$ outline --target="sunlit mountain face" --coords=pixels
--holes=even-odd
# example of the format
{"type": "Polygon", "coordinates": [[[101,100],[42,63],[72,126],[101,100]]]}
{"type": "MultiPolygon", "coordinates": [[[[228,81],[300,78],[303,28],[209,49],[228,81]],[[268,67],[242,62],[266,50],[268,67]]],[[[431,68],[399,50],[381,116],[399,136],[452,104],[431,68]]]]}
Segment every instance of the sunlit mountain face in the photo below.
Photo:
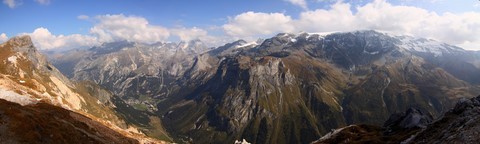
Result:
{"type": "Polygon", "coordinates": [[[193,2],[133,1],[92,1],[70,2],[43,0],[25,1],[3,0],[0,5],[1,19],[0,27],[0,141],[6,143],[256,143],[463,143],[476,143],[478,135],[476,131],[480,88],[480,40],[474,35],[480,35],[479,2],[378,0],[364,1],[310,1],[306,0],[262,1],[197,1],[193,2]]]}

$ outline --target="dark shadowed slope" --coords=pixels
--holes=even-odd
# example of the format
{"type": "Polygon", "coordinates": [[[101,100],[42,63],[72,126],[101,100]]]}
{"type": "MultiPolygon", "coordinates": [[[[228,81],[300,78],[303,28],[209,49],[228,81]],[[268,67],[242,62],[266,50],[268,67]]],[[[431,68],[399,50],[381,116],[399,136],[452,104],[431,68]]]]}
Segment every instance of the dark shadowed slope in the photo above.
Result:
{"type": "Polygon", "coordinates": [[[137,140],[126,137],[104,125],[82,115],[59,107],[44,103],[39,103],[32,105],[22,106],[18,104],[10,102],[0,99],[0,139],[1,143],[53,143],[96,143],[100,144],[115,143],[120,144],[139,143],[137,140]]]}

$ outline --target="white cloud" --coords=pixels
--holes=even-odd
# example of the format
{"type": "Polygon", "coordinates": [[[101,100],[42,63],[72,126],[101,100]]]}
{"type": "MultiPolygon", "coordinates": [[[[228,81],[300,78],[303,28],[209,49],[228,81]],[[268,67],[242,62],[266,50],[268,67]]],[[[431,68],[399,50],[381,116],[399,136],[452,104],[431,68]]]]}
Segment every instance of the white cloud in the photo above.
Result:
{"type": "Polygon", "coordinates": [[[218,36],[220,35],[214,36],[210,35],[208,30],[203,29],[195,27],[191,28],[179,27],[181,28],[178,28],[170,29],[171,35],[176,36],[182,41],[188,41],[198,39],[202,41],[204,43],[209,46],[218,46],[232,41],[234,40],[229,37],[225,37],[224,35],[218,36]]]}
{"type": "Polygon", "coordinates": [[[84,20],[88,20],[90,17],[86,15],[79,15],[78,17],[77,15],[77,19],[84,20]]]}
{"type": "Polygon", "coordinates": [[[473,42],[468,41],[464,42],[460,44],[456,45],[458,46],[469,50],[480,50],[480,43],[478,42],[473,42]]]}
{"type": "Polygon", "coordinates": [[[43,5],[49,5],[50,4],[50,0],[33,0],[36,2],[43,5]]]}
{"type": "Polygon", "coordinates": [[[350,4],[342,3],[339,2],[331,6],[330,10],[319,9],[311,11],[306,11],[301,13],[299,19],[295,20],[294,25],[297,31],[306,31],[310,32],[325,31],[350,31],[358,27],[354,21],[355,17],[350,9],[350,4]]]}
{"type": "Polygon", "coordinates": [[[432,3],[436,3],[441,2],[446,0],[400,0],[401,4],[413,3],[426,2],[434,4],[432,3]]]}
{"type": "Polygon", "coordinates": [[[23,33],[29,35],[30,35],[36,47],[43,50],[61,48],[70,48],[89,47],[98,44],[97,39],[94,37],[89,36],[85,35],[76,34],[64,36],[65,35],[53,35],[48,29],[41,27],[34,30],[33,33],[23,33]]]}
{"type": "Polygon", "coordinates": [[[165,28],[160,26],[152,25],[143,17],[129,16],[125,16],[122,14],[118,15],[105,15],[97,16],[98,23],[94,27],[90,29],[90,33],[94,35],[98,38],[100,42],[109,42],[119,40],[125,40],[142,42],[151,43],[166,40],[170,35],[169,30],[165,28]]]}
{"type": "Polygon", "coordinates": [[[6,34],[5,33],[1,33],[0,36],[0,43],[2,43],[8,40],[8,38],[6,34]]]}
{"type": "Polygon", "coordinates": [[[308,10],[307,2],[304,0],[284,0],[292,4],[300,7],[305,10],[308,10]]]}
{"type": "Polygon", "coordinates": [[[396,6],[389,3],[384,0],[375,0],[367,4],[360,6],[352,7],[350,4],[340,1],[333,4],[327,9],[321,9],[305,11],[301,13],[297,19],[292,19],[287,15],[279,13],[260,13],[248,12],[240,14],[230,19],[228,23],[223,26],[225,33],[231,37],[247,39],[252,37],[265,36],[270,36],[280,32],[298,32],[302,31],[313,32],[347,31],[371,29],[397,34],[407,34],[415,36],[434,39],[451,44],[462,46],[467,49],[475,49],[480,50],[480,37],[476,37],[480,34],[480,12],[452,13],[444,13],[440,14],[420,8],[411,6],[396,6]]]}
{"type": "Polygon", "coordinates": [[[171,30],[172,34],[177,36],[183,41],[191,41],[189,40],[199,39],[203,37],[208,36],[208,32],[205,30],[198,28],[194,27],[190,29],[185,28],[181,28],[173,29],[171,30]]]}
{"type": "MultiPolygon", "coordinates": [[[[182,27],[168,28],[158,25],[150,24],[148,20],[142,17],[136,16],[126,16],[122,14],[116,15],[102,15],[91,18],[85,15],[80,15],[76,18],[83,20],[89,20],[94,23],[88,35],[53,35],[45,28],[38,28],[31,34],[34,41],[40,48],[45,49],[79,46],[87,46],[119,40],[124,40],[151,43],[171,40],[173,36],[185,41],[199,39],[210,45],[218,45],[238,39],[252,40],[269,37],[282,32],[296,33],[301,31],[314,32],[348,31],[370,29],[382,31],[397,34],[407,34],[419,37],[429,38],[456,45],[469,49],[480,49],[480,12],[448,13],[438,13],[417,7],[393,5],[384,0],[375,0],[364,5],[354,6],[342,1],[336,2],[326,9],[307,10],[300,13],[297,18],[281,13],[245,12],[228,18],[228,22],[220,26],[213,26],[213,29],[204,29],[196,27],[182,27]]],[[[3,33],[0,37],[0,41],[7,38],[3,33]]]]}
{"type": "MultiPolygon", "coordinates": [[[[54,35],[46,28],[41,27],[36,29],[31,33],[23,33],[19,35],[30,35],[36,47],[43,50],[63,48],[61,49],[67,49],[83,47],[89,47],[106,42],[111,42],[121,40],[150,43],[166,41],[170,38],[170,34],[177,36],[184,41],[199,39],[210,45],[217,45],[221,42],[226,42],[223,37],[216,37],[208,35],[208,31],[197,27],[189,28],[182,27],[178,28],[169,29],[156,25],[151,25],[144,17],[126,16],[119,14],[121,15],[101,15],[95,17],[94,25],[90,30],[90,34],[84,35],[79,34],[65,35],[54,35]]],[[[90,19],[87,15],[79,15],[77,19],[90,19]]],[[[0,41],[7,38],[6,34],[0,34],[0,41]]]]}
{"type": "MultiPolygon", "coordinates": [[[[358,23],[362,29],[370,29],[381,30],[399,34],[410,34],[415,36],[435,39],[444,42],[456,45],[468,46],[464,43],[475,43],[480,46],[480,38],[474,36],[476,35],[480,35],[480,13],[476,12],[458,13],[459,14],[447,13],[439,14],[420,8],[408,6],[395,6],[383,0],[375,0],[375,1],[364,6],[357,8],[358,12],[355,16],[356,18],[355,23],[358,23]]],[[[480,48],[469,47],[471,46],[463,48],[472,49],[480,49],[480,48]]]]}
{"type": "Polygon", "coordinates": [[[14,8],[20,6],[23,2],[20,0],[3,0],[3,3],[7,5],[9,8],[14,8]]]}
{"type": "Polygon", "coordinates": [[[258,37],[264,35],[269,35],[274,33],[285,32],[292,32],[294,28],[291,23],[292,19],[288,16],[281,13],[265,13],[247,12],[236,16],[233,18],[229,18],[229,23],[223,25],[223,29],[227,35],[237,38],[254,37],[258,37]]]}

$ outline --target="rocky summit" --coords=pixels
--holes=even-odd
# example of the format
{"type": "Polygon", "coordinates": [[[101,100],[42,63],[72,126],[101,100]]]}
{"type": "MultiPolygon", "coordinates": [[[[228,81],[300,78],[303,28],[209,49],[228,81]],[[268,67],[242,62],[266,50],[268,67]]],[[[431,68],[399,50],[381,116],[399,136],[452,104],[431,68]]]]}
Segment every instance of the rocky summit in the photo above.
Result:
{"type": "MultiPolygon", "coordinates": [[[[123,41],[104,44],[93,48],[69,51],[52,55],[50,59],[56,67],[71,79],[78,81],[89,81],[111,91],[112,95],[109,99],[117,112],[129,123],[138,127],[149,136],[181,143],[232,143],[239,139],[254,143],[309,143],[334,129],[353,124],[381,125],[388,120],[386,127],[396,130],[400,128],[423,128],[432,118],[437,117],[454,105],[454,101],[464,97],[472,97],[480,93],[478,74],[480,72],[479,53],[432,40],[407,36],[399,36],[368,30],[327,34],[305,33],[295,34],[281,33],[268,39],[251,42],[240,40],[214,48],[208,48],[199,40],[187,42],[147,44],[123,41]],[[416,108],[393,117],[389,115],[407,110],[412,107],[416,108]]],[[[382,129],[367,127],[357,127],[354,129],[382,129]]]]}

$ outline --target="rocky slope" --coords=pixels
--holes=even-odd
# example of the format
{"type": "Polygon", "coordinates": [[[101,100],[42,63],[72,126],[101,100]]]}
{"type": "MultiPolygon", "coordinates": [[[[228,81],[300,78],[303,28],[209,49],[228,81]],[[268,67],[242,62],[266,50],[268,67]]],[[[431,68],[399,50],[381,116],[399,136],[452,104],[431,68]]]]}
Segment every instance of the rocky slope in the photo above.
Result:
{"type": "Polygon", "coordinates": [[[445,113],[442,117],[431,124],[425,129],[419,133],[414,137],[408,140],[407,142],[412,143],[477,143],[480,139],[478,136],[479,134],[480,125],[479,121],[480,117],[480,96],[469,99],[463,98],[456,104],[454,108],[445,113]]]}
{"type": "MultiPolygon", "coordinates": [[[[64,114],[54,119],[50,119],[55,122],[67,121],[66,125],[60,125],[59,129],[64,128],[72,124],[77,128],[85,124],[89,125],[92,129],[85,127],[80,128],[73,137],[68,140],[80,139],[84,137],[92,139],[92,142],[101,142],[106,140],[119,138],[119,142],[135,142],[136,140],[127,137],[142,139],[146,137],[127,124],[114,110],[115,105],[112,105],[112,96],[109,91],[102,89],[95,84],[84,82],[72,82],[64,76],[38,52],[32,43],[30,37],[26,36],[19,37],[15,37],[0,45],[2,52],[0,55],[0,98],[12,102],[20,104],[21,106],[14,105],[7,102],[1,102],[11,107],[2,107],[2,116],[4,130],[15,128],[23,122],[33,122],[29,125],[24,123],[26,129],[29,126],[35,126],[40,128],[31,131],[31,137],[18,137],[17,141],[33,141],[39,138],[37,134],[44,135],[59,133],[64,133],[55,129],[49,129],[45,121],[51,117],[45,116],[31,117],[37,114],[52,114],[56,112],[64,114]],[[105,135],[99,134],[96,137],[94,130],[99,132],[106,131],[105,135]],[[79,134],[81,132],[85,133],[83,135],[79,134]],[[19,112],[17,115],[14,111],[19,112]]],[[[21,135],[11,133],[16,137],[21,135]]],[[[49,140],[48,142],[55,142],[55,140],[49,140]]]]}
{"type": "Polygon", "coordinates": [[[480,125],[478,121],[480,109],[480,96],[469,99],[463,98],[453,108],[434,121],[432,121],[431,115],[422,112],[416,109],[410,109],[405,113],[394,114],[385,123],[383,127],[368,125],[352,125],[332,131],[313,143],[317,144],[328,143],[478,143],[478,129],[480,125]]]}
{"type": "Polygon", "coordinates": [[[462,97],[471,97],[480,92],[478,81],[467,77],[476,77],[480,67],[478,63],[479,55],[457,47],[431,40],[402,36],[394,36],[373,31],[357,31],[353,32],[326,34],[283,34],[261,41],[249,43],[241,40],[207,51],[185,49],[204,49],[198,41],[187,46],[173,43],[162,43],[151,45],[135,43],[113,43],[85,50],[74,51],[53,57],[55,65],[68,75],[77,80],[90,80],[112,91],[114,95],[134,109],[120,110],[125,115],[131,115],[129,121],[143,126],[150,131],[151,136],[160,137],[154,129],[165,128],[177,142],[228,143],[243,139],[255,143],[309,143],[330,130],[355,123],[382,124],[391,114],[414,107],[437,116],[453,105],[452,101],[462,97]],[[465,66],[465,70],[459,70],[458,64],[465,66]],[[454,62],[448,60],[462,56],[454,62]],[[152,123],[161,124],[154,127],[152,123]]]}
{"type": "Polygon", "coordinates": [[[167,140],[171,140],[161,124],[160,116],[153,113],[158,111],[156,105],[166,97],[176,95],[179,91],[180,85],[175,81],[180,77],[195,63],[194,56],[209,49],[204,44],[197,40],[193,41],[176,43],[167,43],[145,44],[123,41],[119,42],[109,43],[86,50],[76,50],[64,55],[54,55],[52,60],[65,74],[71,76],[72,80],[81,81],[89,80],[102,86],[111,91],[118,99],[114,101],[114,105],[120,105],[129,104],[124,106],[117,106],[117,110],[131,123],[141,127],[143,131],[153,137],[167,140]]]}
{"type": "Polygon", "coordinates": [[[314,144],[326,144],[335,143],[339,144],[356,143],[401,143],[411,138],[417,133],[423,129],[425,129],[430,122],[432,122],[432,117],[430,114],[422,112],[422,111],[414,108],[410,108],[405,112],[400,113],[392,114],[382,127],[374,125],[356,124],[334,130],[321,137],[319,140],[312,142],[314,144]]]}
{"type": "Polygon", "coordinates": [[[3,143],[8,143],[12,144],[19,143],[96,143],[100,144],[105,143],[121,143],[125,144],[130,143],[140,143],[136,140],[125,136],[96,121],[77,113],[45,103],[40,103],[32,105],[21,106],[21,105],[0,99],[0,141],[3,143]]]}

